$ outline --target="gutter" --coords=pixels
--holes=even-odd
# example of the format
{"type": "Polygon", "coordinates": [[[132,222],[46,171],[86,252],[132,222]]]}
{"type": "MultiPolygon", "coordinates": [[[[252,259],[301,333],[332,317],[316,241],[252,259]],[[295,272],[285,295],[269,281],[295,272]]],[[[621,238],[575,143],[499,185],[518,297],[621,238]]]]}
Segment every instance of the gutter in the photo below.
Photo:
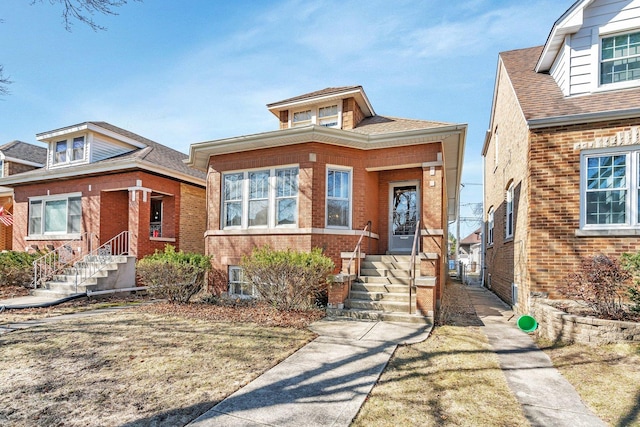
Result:
{"type": "Polygon", "coordinates": [[[546,118],[534,119],[527,120],[528,129],[539,129],[548,127],[572,125],[577,124],[590,123],[609,120],[614,120],[634,118],[640,117],[640,108],[634,108],[634,109],[588,113],[572,115],[550,117],[546,118]]]}

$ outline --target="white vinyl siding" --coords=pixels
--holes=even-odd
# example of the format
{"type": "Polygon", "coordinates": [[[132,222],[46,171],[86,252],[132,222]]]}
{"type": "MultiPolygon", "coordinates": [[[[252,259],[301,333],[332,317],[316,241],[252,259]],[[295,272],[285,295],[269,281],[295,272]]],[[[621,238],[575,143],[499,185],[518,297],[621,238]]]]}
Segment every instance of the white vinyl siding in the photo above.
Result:
{"type": "Polygon", "coordinates": [[[115,144],[111,142],[107,141],[96,136],[95,136],[90,140],[91,162],[95,162],[120,155],[128,152],[133,151],[133,148],[126,146],[115,144]]]}

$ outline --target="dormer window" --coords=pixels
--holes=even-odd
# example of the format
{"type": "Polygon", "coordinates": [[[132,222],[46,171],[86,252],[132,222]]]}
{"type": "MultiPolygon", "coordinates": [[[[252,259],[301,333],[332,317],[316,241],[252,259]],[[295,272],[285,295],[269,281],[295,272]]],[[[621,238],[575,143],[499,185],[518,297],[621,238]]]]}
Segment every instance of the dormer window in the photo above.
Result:
{"type": "Polygon", "coordinates": [[[319,121],[318,125],[326,127],[334,127],[338,125],[338,108],[336,104],[331,106],[321,107],[318,112],[319,121]]]}
{"type": "Polygon", "coordinates": [[[302,126],[306,125],[311,124],[312,120],[312,114],[311,110],[304,110],[306,111],[302,111],[294,112],[292,125],[293,127],[298,126],[302,126]]]}
{"type": "Polygon", "coordinates": [[[54,143],[54,150],[53,163],[54,165],[67,164],[67,163],[83,161],[85,158],[85,136],[81,136],[71,139],[58,141],[54,143]]]}
{"type": "Polygon", "coordinates": [[[602,85],[623,82],[640,79],[640,32],[603,38],[601,46],[601,59],[600,82],[602,85]]]}

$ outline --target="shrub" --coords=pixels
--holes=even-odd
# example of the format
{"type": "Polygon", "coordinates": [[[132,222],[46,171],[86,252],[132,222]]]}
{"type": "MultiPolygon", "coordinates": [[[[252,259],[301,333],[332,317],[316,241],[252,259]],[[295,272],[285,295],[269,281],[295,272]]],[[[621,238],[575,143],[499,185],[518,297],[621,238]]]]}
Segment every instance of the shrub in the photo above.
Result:
{"type": "Polygon", "coordinates": [[[631,311],[640,315],[640,252],[634,254],[626,253],[622,254],[621,260],[623,267],[632,275],[634,282],[632,286],[629,286],[627,290],[629,298],[632,304],[630,307],[631,311]]]}
{"type": "Polygon", "coordinates": [[[7,251],[0,253],[0,285],[31,287],[30,286],[33,280],[33,261],[42,256],[41,252],[30,254],[26,252],[7,251]]]}
{"type": "Polygon", "coordinates": [[[313,307],[315,299],[321,296],[327,285],[327,278],[334,268],[334,264],[331,259],[323,255],[321,249],[316,248],[309,252],[301,252],[289,250],[277,251],[267,246],[255,249],[250,256],[243,256],[242,265],[245,279],[254,285],[259,297],[278,309],[285,310],[304,310],[313,307]]]}
{"type": "Polygon", "coordinates": [[[559,292],[567,298],[585,303],[598,315],[606,318],[621,319],[625,317],[625,309],[624,302],[627,292],[631,274],[622,268],[619,261],[601,254],[581,259],[580,268],[574,273],[568,274],[564,286],[559,287],[559,292]]]}
{"type": "Polygon", "coordinates": [[[167,299],[171,302],[186,303],[190,298],[201,290],[205,283],[206,274],[211,268],[210,257],[194,253],[176,252],[172,245],[166,245],[164,252],[157,251],[152,255],[147,256],[137,262],[136,271],[140,282],[149,288],[150,293],[167,299]]]}

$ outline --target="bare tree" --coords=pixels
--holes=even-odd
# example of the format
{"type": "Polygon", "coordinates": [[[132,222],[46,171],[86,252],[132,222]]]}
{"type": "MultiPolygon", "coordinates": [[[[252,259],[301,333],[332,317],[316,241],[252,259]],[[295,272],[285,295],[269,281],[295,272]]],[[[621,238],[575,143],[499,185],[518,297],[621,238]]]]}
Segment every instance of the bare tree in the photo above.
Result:
{"type": "MultiPolygon", "coordinates": [[[[115,9],[127,4],[129,0],[31,0],[31,5],[47,2],[52,5],[60,4],[63,7],[62,16],[65,28],[68,32],[72,30],[73,21],[78,21],[89,26],[93,31],[106,30],[106,28],[96,23],[92,18],[96,13],[104,15],[118,15],[115,9]]],[[[3,75],[3,66],[0,64],[0,96],[9,94],[8,85],[12,83],[11,80],[3,75]]],[[[0,18],[0,23],[4,22],[0,18]]],[[[141,0],[131,0],[134,1],[143,1],[141,0]]]]}

